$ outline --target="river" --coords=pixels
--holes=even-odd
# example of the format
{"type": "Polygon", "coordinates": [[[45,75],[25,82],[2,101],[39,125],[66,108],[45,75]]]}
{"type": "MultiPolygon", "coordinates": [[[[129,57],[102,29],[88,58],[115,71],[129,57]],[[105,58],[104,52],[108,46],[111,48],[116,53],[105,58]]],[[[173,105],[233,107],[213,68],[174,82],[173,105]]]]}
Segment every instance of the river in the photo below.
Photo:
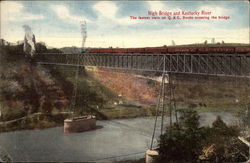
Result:
{"type": "MultiPolygon", "coordinates": [[[[132,119],[127,119],[103,121],[98,121],[97,124],[100,128],[95,130],[81,133],[67,134],[63,134],[63,127],[58,127],[40,130],[26,130],[3,133],[0,133],[0,148],[11,157],[12,161],[42,162],[54,161],[86,162],[90,161],[97,162],[120,160],[137,159],[145,156],[144,152],[149,148],[154,122],[154,118],[134,118],[132,119]]],[[[211,125],[216,118],[219,114],[227,124],[234,124],[238,121],[236,117],[229,113],[222,112],[220,113],[200,113],[201,119],[201,125],[211,125]]],[[[159,136],[160,128],[160,121],[158,121],[156,136],[159,136]]],[[[164,125],[169,124],[169,118],[165,118],[164,125]]]]}

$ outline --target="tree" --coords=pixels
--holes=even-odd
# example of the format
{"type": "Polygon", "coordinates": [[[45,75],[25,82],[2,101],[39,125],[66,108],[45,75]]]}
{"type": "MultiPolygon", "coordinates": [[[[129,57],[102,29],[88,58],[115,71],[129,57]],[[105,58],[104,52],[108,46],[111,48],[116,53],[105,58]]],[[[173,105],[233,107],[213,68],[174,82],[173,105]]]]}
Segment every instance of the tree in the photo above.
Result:
{"type": "Polygon", "coordinates": [[[167,128],[165,133],[160,137],[159,146],[159,152],[160,156],[159,158],[160,162],[169,162],[173,161],[180,162],[195,162],[197,161],[202,149],[202,140],[204,137],[203,132],[203,128],[199,127],[199,116],[196,111],[190,110],[189,111],[185,111],[181,113],[180,120],[180,124],[175,124],[171,127],[167,128]]]}
{"type": "Polygon", "coordinates": [[[199,120],[200,118],[196,111],[188,110],[190,111],[182,111],[180,117],[180,124],[175,124],[171,127],[167,127],[166,132],[160,137],[159,144],[159,162],[197,162],[202,159],[211,162],[234,162],[245,161],[248,154],[248,148],[244,144],[239,141],[237,137],[239,136],[240,131],[237,127],[233,126],[228,126],[222,121],[221,117],[218,116],[216,120],[213,122],[212,127],[200,127],[199,120]]]}
{"type": "Polygon", "coordinates": [[[212,127],[207,129],[206,135],[206,139],[204,142],[203,146],[203,151],[205,151],[212,146],[213,146],[213,150],[212,150],[209,155],[208,153],[206,159],[210,161],[211,162],[235,162],[244,161],[244,157],[242,154],[243,152],[243,154],[247,152],[247,148],[239,141],[237,137],[239,136],[240,132],[240,130],[235,126],[227,126],[223,121],[219,115],[214,122],[213,121],[212,127]]]}

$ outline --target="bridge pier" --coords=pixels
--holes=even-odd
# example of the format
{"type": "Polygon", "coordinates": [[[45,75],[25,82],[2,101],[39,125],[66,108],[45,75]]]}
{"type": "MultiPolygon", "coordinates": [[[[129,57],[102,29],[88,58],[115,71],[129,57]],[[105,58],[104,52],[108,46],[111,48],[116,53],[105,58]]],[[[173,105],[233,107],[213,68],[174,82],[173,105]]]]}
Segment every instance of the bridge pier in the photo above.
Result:
{"type": "Polygon", "coordinates": [[[146,155],[145,158],[145,162],[148,163],[156,163],[156,160],[158,159],[155,159],[159,156],[159,152],[157,150],[153,149],[148,149],[145,154],[146,155]]]}
{"type": "Polygon", "coordinates": [[[91,115],[87,115],[89,116],[85,116],[76,118],[68,119],[64,120],[64,133],[75,133],[87,131],[92,130],[96,128],[96,117],[91,115]]]}

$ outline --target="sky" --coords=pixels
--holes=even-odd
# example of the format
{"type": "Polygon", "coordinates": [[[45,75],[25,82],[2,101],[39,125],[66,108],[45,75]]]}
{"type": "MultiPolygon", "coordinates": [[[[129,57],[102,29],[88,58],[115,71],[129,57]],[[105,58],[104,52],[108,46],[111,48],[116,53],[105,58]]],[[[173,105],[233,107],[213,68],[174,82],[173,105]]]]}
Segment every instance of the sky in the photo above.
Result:
{"type": "Polygon", "coordinates": [[[1,12],[1,38],[11,42],[15,42],[24,39],[24,34],[23,25],[29,25],[36,37],[37,42],[45,42],[49,47],[81,46],[82,37],[80,27],[80,22],[85,20],[87,24],[87,32],[86,47],[146,47],[171,45],[173,39],[176,45],[182,44],[201,43],[208,39],[209,43],[213,37],[218,42],[225,41],[223,42],[242,43],[249,43],[249,1],[0,1],[1,12]],[[200,12],[202,11],[211,12],[211,16],[229,16],[229,19],[205,20],[198,19],[194,20],[179,20],[159,19],[155,20],[135,19],[131,19],[130,16],[143,17],[148,17],[148,11],[157,12],[178,12],[200,12]]]}

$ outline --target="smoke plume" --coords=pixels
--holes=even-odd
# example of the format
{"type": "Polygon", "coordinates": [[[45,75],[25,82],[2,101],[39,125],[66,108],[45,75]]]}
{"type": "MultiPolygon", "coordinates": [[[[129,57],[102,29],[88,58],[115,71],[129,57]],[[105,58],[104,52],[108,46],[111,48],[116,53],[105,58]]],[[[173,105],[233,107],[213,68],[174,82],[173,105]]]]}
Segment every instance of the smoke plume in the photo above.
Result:
{"type": "Polygon", "coordinates": [[[25,52],[31,55],[31,57],[34,55],[36,50],[35,45],[36,44],[35,40],[35,36],[32,32],[30,27],[27,25],[23,25],[24,31],[25,31],[24,44],[24,49],[23,47],[24,52],[25,52]]]}

